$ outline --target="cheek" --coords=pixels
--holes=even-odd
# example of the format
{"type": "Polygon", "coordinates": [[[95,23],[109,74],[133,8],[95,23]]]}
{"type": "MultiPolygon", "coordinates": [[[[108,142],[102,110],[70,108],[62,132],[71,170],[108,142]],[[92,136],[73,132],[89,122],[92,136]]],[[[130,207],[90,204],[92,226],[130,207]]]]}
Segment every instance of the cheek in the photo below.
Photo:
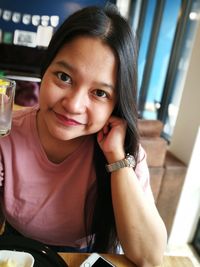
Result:
{"type": "Polygon", "coordinates": [[[40,91],[40,97],[44,97],[42,96],[46,93],[48,86],[49,88],[48,82],[43,78],[42,82],[41,80],[40,91]]]}
{"type": "Polygon", "coordinates": [[[45,81],[41,83],[40,90],[40,102],[41,104],[46,103],[50,104],[50,103],[55,101],[56,97],[56,88],[51,85],[53,84],[49,81],[46,81],[45,79],[45,81]]]}
{"type": "Polygon", "coordinates": [[[94,109],[93,109],[91,114],[93,123],[95,126],[101,129],[106,123],[112,114],[114,107],[113,109],[111,105],[110,107],[104,108],[106,107],[102,107],[97,110],[96,109],[94,113],[94,109]]]}

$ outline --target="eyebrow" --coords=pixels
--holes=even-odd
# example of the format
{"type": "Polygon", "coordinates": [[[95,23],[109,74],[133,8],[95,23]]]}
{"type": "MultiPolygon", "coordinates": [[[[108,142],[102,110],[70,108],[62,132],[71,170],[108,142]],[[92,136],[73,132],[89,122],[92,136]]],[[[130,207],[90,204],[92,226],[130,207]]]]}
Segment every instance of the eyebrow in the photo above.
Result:
{"type": "MultiPolygon", "coordinates": [[[[77,71],[76,68],[65,61],[60,61],[56,62],[56,64],[64,68],[75,72],[77,71]]],[[[107,87],[112,90],[115,90],[114,86],[110,84],[102,82],[97,82],[102,86],[107,87]]]]}

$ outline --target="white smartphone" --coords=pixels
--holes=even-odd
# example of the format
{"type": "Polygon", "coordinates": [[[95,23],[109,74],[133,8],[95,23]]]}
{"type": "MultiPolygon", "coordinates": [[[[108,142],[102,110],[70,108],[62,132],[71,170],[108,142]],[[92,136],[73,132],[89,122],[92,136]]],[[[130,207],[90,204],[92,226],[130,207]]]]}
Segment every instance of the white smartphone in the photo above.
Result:
{"type": "Polygon", "coordinates": [[[114,265],[110,262],[97,253],[93,253],[79,266],[82,267],[115,267],[115,265],[114,265]]]}

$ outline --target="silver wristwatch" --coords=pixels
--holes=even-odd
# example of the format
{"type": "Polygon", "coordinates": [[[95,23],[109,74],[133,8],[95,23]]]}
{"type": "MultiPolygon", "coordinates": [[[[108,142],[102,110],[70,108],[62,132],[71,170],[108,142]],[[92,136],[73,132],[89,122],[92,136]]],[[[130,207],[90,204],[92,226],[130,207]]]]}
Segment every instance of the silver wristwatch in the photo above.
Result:
{"type": "Polygon", "coordinates": [[[106,168],[108,172],[112,172],[125,167],[133,167],[131,168],[135,167],[136,163],[134,157],[132,155],[128,154],[127,154],[125,158],[116,162],[115,162],[111,164],[107,164],[106,167],[106,168]]]}

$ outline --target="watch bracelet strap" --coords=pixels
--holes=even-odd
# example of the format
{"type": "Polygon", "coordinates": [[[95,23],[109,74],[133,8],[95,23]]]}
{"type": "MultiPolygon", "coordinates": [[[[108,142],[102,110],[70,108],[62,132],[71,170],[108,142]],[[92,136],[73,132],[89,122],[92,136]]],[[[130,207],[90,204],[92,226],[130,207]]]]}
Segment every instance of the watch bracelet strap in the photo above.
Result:
{"type": "Polygon", "coordinates": [[[124,160],[120,160],[120,161],[110,164],[106,165],[106,168],[108,172],[111,172],[122,168],[126,167],[124,160]]]}
{"type": "Polygon", "coordinates": [[[135,167],[136,163],[134,157],[131,155],[127,154],[125,158],[116,162],[109,164],[106,165],[106,169],[108,172],[112,172],[120,169],[126,167],[133,167],[131,168],[135,167]]]}

